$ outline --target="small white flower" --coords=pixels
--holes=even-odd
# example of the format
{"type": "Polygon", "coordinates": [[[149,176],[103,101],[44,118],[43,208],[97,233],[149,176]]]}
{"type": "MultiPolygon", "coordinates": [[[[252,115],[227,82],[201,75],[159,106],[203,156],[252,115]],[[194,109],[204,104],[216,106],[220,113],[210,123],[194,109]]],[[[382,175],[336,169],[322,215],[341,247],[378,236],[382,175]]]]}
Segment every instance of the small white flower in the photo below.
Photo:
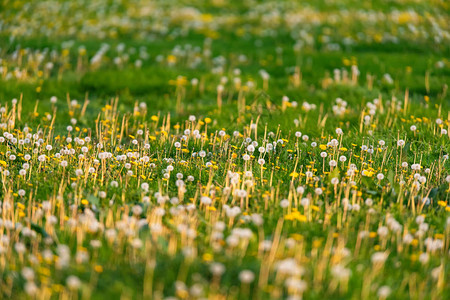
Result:
{"type": "Polygon", "coordinates": [[[391,294],[391,290],[390,287],[386,286],[383,286],[379,288],[377,293],[378,295],[381,299],[385,299],[391,294]]]}
{"type": "Polygon", "coordinates": [[[311,201],[307,198],[303,198],[300,203],[301,203],[301,205],[305,207],[309,206],[310,202],[311,201]]]}
{"type": "Polygon", "coordinates": [[[405,145],[405,141],[401,139],[397,141],[397,146],[399,147],[403,147],[405,145]]]}
{"type": "Polygon", "coordinates": [[[73,275],[71,275],[66,279],[66,283],[69,289],[72,290],[76,290],[80,288],[81,284],[81,282],[79,278],[73,275]]]}
{"type": "Polygon", "coordinates": [[[211,198],[206,196],[202,196],[201,199],[201,203],[206,206],[207,206],[211,205],[212,201],[212,199],[211,198]]]}
{"type": "Polygon", "coordinates": [[[210,269],[211,273],[215,276],[221,276],[225,271],[225,266],[223,264],[219,263],[212,263],[210,267],[210,269]]]}
{"type": "Polygon", "coordinates": [[[253,272],[249,270],[242,270],[239,275],[239,279],[242,283],[247,284],[248,284],[254,281],[255,276],[253,272]]]}
{"type": "Polygon", "coordinates": [[[289,205],[289,201],[288,199],[284,199],[280,201],[280,206],[283,208],[287,208],[289,205]]]}

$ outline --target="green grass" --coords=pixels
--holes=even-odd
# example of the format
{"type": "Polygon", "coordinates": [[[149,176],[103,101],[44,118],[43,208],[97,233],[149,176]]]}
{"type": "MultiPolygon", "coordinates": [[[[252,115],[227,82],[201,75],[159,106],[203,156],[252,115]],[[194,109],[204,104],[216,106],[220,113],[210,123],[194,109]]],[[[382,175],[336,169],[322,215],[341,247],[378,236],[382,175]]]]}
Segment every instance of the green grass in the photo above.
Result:
{"type": "Polygon", "coordinates": [[[450,81],[448,5],[445,1],[154,1],[95,1],[7,1],[0,5],[0,137],[0,167],[2,182],[0,197],[0,299],[202,299],[446,299],[450,294],[449,275],[450,109],[448,85],[450,81]],[[342,115],[335,112],[338,97],[348,104],[342,115]],[[105,43],[109,46],[98,63],[92,62],[105,43]],[[258,147],[276,143],[275,149],[260,154],[258,147]],[[267,89],[260,73],[263,69],[270,75],[267,89]],[[352,65],[358,66],[359,76],[352,79],[352,65]],[[242,277],[247,269],[255,276],[247,281],[242,277]],[[221,107],[218,102],[218,86],[223,86],[221,107]],[[257,141],[253,155],[247,146],[257,141]],[[240,208],[234,217],[228,207],[240,208]],[[341,81],[335,77],[335,70],[340,70],[341,81]],[[68,246],[68,258],[60,247],[68,246]],[[384,254],[387,260],[373,261],[384,254]],[[413,164],[420,164],[419,170],[412,169],[413,164]],[[101,159],[105,152],[113,157],[101,159]],[[296,84],[294,75],[302,75],[296,84]],[[212,269],[223,267],[224,273],[212,269]]]}

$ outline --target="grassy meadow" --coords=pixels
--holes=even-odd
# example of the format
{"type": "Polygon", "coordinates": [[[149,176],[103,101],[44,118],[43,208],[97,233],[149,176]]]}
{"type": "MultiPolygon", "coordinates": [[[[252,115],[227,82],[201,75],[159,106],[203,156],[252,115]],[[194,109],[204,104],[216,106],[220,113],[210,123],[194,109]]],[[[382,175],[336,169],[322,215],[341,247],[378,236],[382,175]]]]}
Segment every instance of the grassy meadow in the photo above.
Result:
{"type": "Polygon", "coordinates": [[[450,95],[450,3],[444,0],[389,0],[379,1],[333,0],[297,1],[153,0],[109,0],[43,1],[3,0],[0,7],[0,299],[166,299],[434,299],[450,299],[450,95]]]}

